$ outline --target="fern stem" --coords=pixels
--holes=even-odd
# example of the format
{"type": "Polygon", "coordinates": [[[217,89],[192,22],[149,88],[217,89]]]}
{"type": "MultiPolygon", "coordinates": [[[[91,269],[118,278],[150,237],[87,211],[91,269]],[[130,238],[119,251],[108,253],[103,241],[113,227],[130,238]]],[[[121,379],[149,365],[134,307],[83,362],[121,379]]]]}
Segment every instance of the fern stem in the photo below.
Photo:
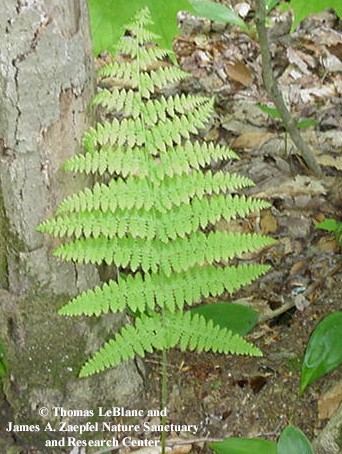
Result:
{"type": "MultiPolygon", "coordinates": [[[[161,376],[161,412],[167,407],[168,389],[168,382],[167,359],[167,350],[164,349],[162,352],[161,376]]],[[[162,454],[165,454],[166,438],[165,431],[162,431],[161,438],[162,454]]],[[[163,411],[161,419],[161,425],[165,425],[167,421],[167,415],[163,411]]]]}

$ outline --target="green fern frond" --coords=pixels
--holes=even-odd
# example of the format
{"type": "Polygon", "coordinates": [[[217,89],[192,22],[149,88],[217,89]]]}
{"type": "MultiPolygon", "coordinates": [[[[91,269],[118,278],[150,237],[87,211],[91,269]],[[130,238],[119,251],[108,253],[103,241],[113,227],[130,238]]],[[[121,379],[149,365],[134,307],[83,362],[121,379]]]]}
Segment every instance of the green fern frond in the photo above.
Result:
{"type": "Polygon", "coordinates": [[[85,154],[71,158],[64,164],[67,170],[99,176],[104,175],[105,179],[65,199],[59,207],[56,218],[40,224],[39,231],[58,237],[69,237],[70,241],[58,247],[54,253],[57,257],[78,262],[115,264],[118,268],[118,279],[78,295],[59,311],[64,315],[96,315],[128,309],[141,315],[134,326],[129,324],[84,366],[80,375],[85,376],[147,352],[178,346],[182,349],[259,355],[260,351],[255,347],[197,315],[193,316],[183,310],[209,296],[215,297],[226,291],[232,292],[253,281],[268,270],[268,265],[225,266],[229,260],[272,244],[272,239],[261,235],[214,231],[216,223],[222,219],[229,220],[269,207],[267,202],[234,193],[254,185],[249,178],[220,171],[211,171],[212,166],[231,159],[238,159],[237,155],[227,147],[193,141],[194,136],[207,127],[213,113],[214,99],[196,95],[174,94],[175,84],[190,76],[168,60],[169,53],[150,42],[157,37],[144,28],[150,22],[148,10],[143,10],[126,29],[127,33],[118,44],[119,54],[116,60],[100,70],[105,88],[95,96],[93,104],[102,107],[101,117],[106,119],[87,131],[83,139],[85,154]]]}
{"type": "MultiPolygon", "coordinates": [[[[64,169],[75,172],[82,172],[88,174],[98,174],[102,175],[105,173],[122,175],[124,178],[130,175],[136,176],[140,178],[146,178],[148,175],[152,179],[156,178],[162,180],[167,176],[172,177],[185,173],[189,173],[193,169],[198,170],[202,169],[211,164],[216,164],[223,160],[232,159],[238,159],[236,153],[226,147],[209,143],[203,143],[186,141],[185,143],[179,146],[168,148],[166,152],[161,154],[158,161],[151,159],[146,156],[146,149],[140,148],[127,150],[123,147],[116,148],[112,147],[103,147],[98,151],[89,152],[83,155],[76,155],[65,162],[64,169]]],[[[250,180],[250,186],[255,184],[250,180]]]]}
{"type": "MultiPolygon", "coordinates": [[[[126,25],[126,30],[130,32],[134,37],[134,42],[138,44],[140,46],[146,44],[148,44],[159,39],[159,35],[156,34],[142,27],[142,22],[138,22],[134,23],[126,25]]],[[[122,48],[120,50],[122,53],[122,48]]]]}
{"type": "MultiPolygon", "coordinates": [[[[191,200],[195,197],[201,200],[207,195],[223,193],[247,187],[252,185],[251,180],[245,177],[234,174],[226,174],[222,172],[213,173],[209,171],[203,175],[203,173],[193,172],[188,175],[184,174],[178,177],[166,177],[161,184],[155,185],[152,191],[146,180],[130,177],[126,181],[120,178],[116,180],[112,180],[108,185],[95,183],[93,191],[87,188],[79,193],[66,198],[61,204],[58,209],[58,214],[75,211],[85,211],[100,210],[104,212],[108,210],[114,212],[119,208],[123,209],[142,208],[147,211],[153,208],[162,213],[184,203],[189,204],[191,200]]],[[[242,196],[240,200],[244,200],[242,196]]]]}
{"type": "Polygon", "coordinates": [[[144,73],[139,73],[141,63],[122,63],[122,66],[116,62],[101,69],[101,76],[104,77],[112,78],[114,85],[116,83],[128,89],[134,89],[139,88],[140,90],[141,97],[149,99],[152,93],[154,93],[156,88],[162,90],[189,77],[189,73],[182,70],[177,67],[170,66],[144,73]]]}
{"type": "Polygon", "coordinates": [[[139,115],[146,127],[152,126],[161,120],[165,122],[168,117],[174,117],[180,114],[186,114],[190,112],[204,104],[208,103],[208,98],[191,95],[176,95],[173,97],[166,98],[162,96],[158,99],[145,102],[142,100],[139,94],[133,92],[133,90],[124,90],[114,89],[112,92],[106,89],[104,89],[96,95],[93,101],[93,105],[100,105],[110,111],[111,110],[121,111],[126,117],[131,116],[136,119],[139,115]]]}
{"type": "Polygon", "coordinates": [[[225,232],[211,232],[208,236],[203,233],[195,233],[185,238],[179,238],[168,243],[157,240],[143,240],[130,237],[116,238],[109,239],[101,236],[97,238],[83,238],[61,245],[54,251],[54,255],[64,260],[96,264],[102,263],[111,264],[124,268],[128,266],[134,271],[141,267],[144,272],[151,272],[155,273],[161,270],[168,276],[173,272],[183,272],[195,265],[211,264],[223,260],[228,260],[247,252],[251,252],[274,243],[273,239],[255,234],[245,234],[225,232]]]}
{"type": "Polygon", "coordinates": [[[166,152],[167,146],[179,145],[183,139],[190,139],[190,133],[197,134],[199,130],[205,127],[205,124],[211,116],[213,107],[213,100],[207,100],[207,102],[189,112],[180,116],[176,116],[172,118],[168,118],[164,121],[160,121],[149,129],[147,129],[141,118],[125,118],[120,121],[116,118],[111,122],[99,123],[96,128],[90,128],[84,137],[83,144],[86,150],[91,152],[95,150],[97,146],[120,146],[124,145],[129,148],[137,146],[144,146],[155,154],[156,150],[166,152]]]}
{"type": "Polygon", "coordinates": [[[126,117],[131,116],[134,118],[138,117],[140,113],[140,110],[144,104],[142,101],[141,96],[132,90],[118,89],[113,89],[111,92],[107,89],[103,89],[95,96],[92,102],[93,105],[99,105],[109,111],[114,110],[118,112],[122,112],[126,117]]]}
{"type": "Polygon", "coordinates": [[[158,61],[165,59],[165,57],[171,57],[175,54],[171,51],[154,46],[144,48],[137,46],[135,41],[125,38],[118,42],[117,48],[123,54],[132,59],[137,59],[141,63],[141,67],[147,69],[158,61]]]}
{"type": "Polygon", "coordinates": [[[117,365],[126,360],[131,359],[137,354],[144,357],[146,352],[151,352],[155,349],[164,350],[179,346],[182,351],[188,350],[207,351],[230,354],[261,356],[261,351],[238,335],[214,325],[212,321],[207,322],[204,317],[197,314],[192,316],[189,312],[174,312],[176,313],[156,314],[149,316],[143,315],[136,320],[135,326],[127,325],[111,340],[102,347],[83,367],[80,373],[82,378],[117,365]]]}
{"type": "Polygon", "coordinates": [[[149,309],[154,311],[157,306],[162,309],[166,308],[171,312],[184,309],[185,304],[192,305],[200,302],[202,297],[219,296],[225,291],[231,293],[252,282],[264,274],[271,268],[267,265],[251,264],[244,264],[235,267],[231,266],[223,268],[210,265],[202,267],[196,266],[183,273],[172,273],[167,277],[163,273],[153,274],[142,274],[138,272],[133,276],[121,277],[118,282],[112,281],[94,289],[86,291],[70,301],[59,310],[59,314],[69,316],[84,315],[88,316],[111,312],[115,313],[128,308],[134,312],[138,310],[144,312],[149,309]]]}
{"type": "Polygon", "coordinates": [[[164,242],[176,239],[178,237],[184,238],[186,234],[192,233],[211,224],[217,223],[221,218],[227,220],[234,219],[238,216],[242,217],[253,211],[258,211],[269,207],[268,203],[262,200],[247,198],[240,196],[233,196],[216,195],[203,200],[196,199],[190,204],[183,204],[171,210],[167,217],[154,209],[147,211],[141,209],[123,210],[118,208],[115,212],[98,210],[84,211],[57,217],[49,221],[45,221],[39,228],[40,231],[58,237],[95,237],[104,236],[108,238],[123,237],[128,235],[134,238],[141,238],[151,240],[155,238],[164,242]]]}

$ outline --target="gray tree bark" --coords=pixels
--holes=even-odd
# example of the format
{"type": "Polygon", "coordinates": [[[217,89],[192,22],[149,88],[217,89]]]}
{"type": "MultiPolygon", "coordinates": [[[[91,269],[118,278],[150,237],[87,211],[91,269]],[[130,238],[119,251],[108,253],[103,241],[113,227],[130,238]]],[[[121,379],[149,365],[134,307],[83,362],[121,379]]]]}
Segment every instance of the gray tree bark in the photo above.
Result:
{"type": "Polygon", "coordinates": [[[98,274],[93,267],[78,267],[58,261],[50,254],[55,242],[34,230],[36,226],[54,212],[58,204],[66,195],[79,189],[85,182],[60,170],[61,163],[80,150],[80,140],[88,124],[87,105],[94,92],[93,62],[86,0],[0,0],[0,242],[0,336],[7,350],[10,378],[5,385],[5,393],[13,411],[13,419],[24,424],[39,419],[37,411],[38,407],[92,408],[109,404],[127,405],[135,400],[142,384],[141,378],[134,364],[128,363],[123,367],[87,380],[78,380],[77,373],[86,356],[101,344],[100,336],[119,324],[120,319],[108,317],[93,326],[90,333],[89,322],[66,319],[57,315],[57,309],[69,298],[98,282],[98,274]]]}

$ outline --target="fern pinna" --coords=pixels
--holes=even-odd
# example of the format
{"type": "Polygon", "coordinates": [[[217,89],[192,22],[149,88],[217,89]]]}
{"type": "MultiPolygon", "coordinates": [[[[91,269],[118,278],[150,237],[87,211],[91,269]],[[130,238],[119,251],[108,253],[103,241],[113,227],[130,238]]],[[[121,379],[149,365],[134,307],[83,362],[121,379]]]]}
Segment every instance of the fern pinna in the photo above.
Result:
{"type": "Polygon", "coordinates": [[[134,324],[128,324],[83,366],[80,375],[86,376],[155,349],[165,350],[177,346],[183,349],[241,354],[260,355],[260,350],[240,337],[184,309],[206,297],[234,291],[265,273],[269,266],[256,264],[225,266],[227,260],[271,244],[270,238],[257,235],[215,231],[214,225],[221,219],[229,220],[269,206],[267,202],[234,194],[237,190],[253,185],[252,181],[245,177],[209,170],[210,165],[237,158],[234,152],[226,147],[193,140],[210,119],[213,109],[213,99],[196,95],[174,94],[177,83],[190,76],[170,61],[167,52],[152,43],[158,37],[144,27],[151,23],[148,10],[144,9],[134,19],[119,42],[119,52],[113,63],[102,68],[101,75],[109,87],[99,92],[93,102],[106,113],[106,119],[87,132],[83,141],[85,153],[67,160],[65,168],[70,171],[103,176],[106,181],[69,197],[61,203],[55,218],[42,224],[39,228],[42,232],[72,239],[55,249],[55,255],[63,259],[96,264],[114,264],[118,269],[118,278],[81,294],[60,309],[60,314],[71,316],[80,315],[97,315],[129,309],[136,315],[134,324]]]}

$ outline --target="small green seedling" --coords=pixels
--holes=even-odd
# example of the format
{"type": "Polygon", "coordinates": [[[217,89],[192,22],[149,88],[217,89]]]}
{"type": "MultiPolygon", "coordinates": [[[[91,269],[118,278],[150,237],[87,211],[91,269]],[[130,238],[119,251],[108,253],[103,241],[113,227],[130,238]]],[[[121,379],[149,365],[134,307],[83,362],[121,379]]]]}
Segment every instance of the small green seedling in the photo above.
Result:
{"type": "Polygon", "coordinates": [[[315,225],[316,228],[330,232],[334,234],[337,242],[342,246],[342,222],[340,221],[334,220],[336,219],[327,218],[315,225]]]}

